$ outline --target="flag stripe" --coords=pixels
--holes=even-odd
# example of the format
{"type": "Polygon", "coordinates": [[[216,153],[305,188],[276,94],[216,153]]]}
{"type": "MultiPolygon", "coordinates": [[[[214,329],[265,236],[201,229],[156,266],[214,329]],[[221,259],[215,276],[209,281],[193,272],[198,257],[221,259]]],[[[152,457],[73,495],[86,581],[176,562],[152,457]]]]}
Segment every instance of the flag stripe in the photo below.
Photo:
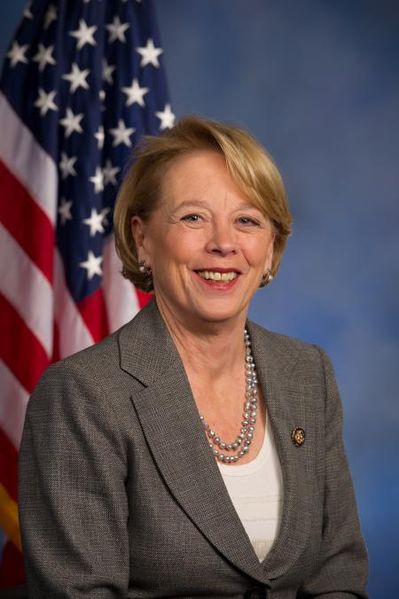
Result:
{"type": "Polygon", "coordinates": [[[42,346],[26,325],[24,321],[14,308],[0,292],[0,321],[2,334],[0,338],[0,356],[14,375],[28,392],[32,392],[41,374],[49,364],[50,360],[42,346]]]}
{"type": "Polygon", "coordinates": [[[61,359],[60,350],[60,345],[59,330],[56,322],[54,319],[53,336],[53,347],[52,362],[55,362],[60,360],[61,359]]]}
{"type": "Polygon", "coordinates": [[[2,183],[2,193],[5,199],[0,205],[0,219],[3,224],[30,258],[51,283],[52,280],[53,266],[54,232],[52,224],[36,202],[32,199],[25,189],[4,164],[0,159],[0,176],[2,183]],[[32,236],[32,229],[36,232],[36,236],[32,236]]]}
{"type": "Polygon", "coordinates": [[[110,332],[108,327],[107,314],[102,290],[101,287],[78,303],[77,306],[82,317],[95,343],[99,341],[110,332]]]}
{"type": "Polygon", "coordinates": [[[10,497],[15,500],[17,499],[17,457],[18,455],[16,450],[0,427],[0,480],[10,497]]]}
{"type": "Polygon", "coordinates": [[[0,403],[0,426],[11,441],[17,450],[19,447],[22,433],[24,417],[27,403],[29,398],[29,394],[22,386],[18,380],[7,366],[4,361],[0,359],[0,379],[2,383],[2,395],[3,399],[0,403]]]}
{"type": "MultiPolygon", "coordinates": [[[[121,265],[113,246],[112,217],[118,185],[134,146],[142,135],[155,135],[173,125],[174,116],[169,103],[158,31],[152,1],[124,2],[109,0],[104,10],[85,0],[77,0],[64,10],[54,11],[54,0],[32,0],[20,23],[5,59],[0,83],[0,360],[0,484],[5,490],[0,496],[0,523],[17,545],[16,492],[17,453],[28,396],[48,364],[87,347],[124,324],[150,299],[149,295],[138,291],[120,275],[121,265]],[[75,35],[88,22],[96,32],[93,42],[75,35]]],[[[7,543],[0,559],[0,586],[24,581],[20,556],[12,543],[7,543]]]]}
{"type": "Polygon", "coordinates": [[[56,249],[54,264],[54,301],[55,321],[58,329],[59,337],[59,345],[58,352],[61,358],[65,357],[93,344],[94,340],[84,320],[72,298],[66,284],[63,263],[58,251],[56,249]]]}
{"type": "Polygon", "coordinates": [[[25,582],[23,567],[23,559],[21,551],[11,541],[7,541],[4,547],[0,567],[0,588],[7,587],[19,586],[25,582]]]}
{"type": "Polygon", "coordinates": [[[0,120],[2,127],[0,138],[0,158],[13,174],[21,182],[48,217],[51,222],[55,224],[58,180],[57,168],[54,162],[37,142],[29,129],[24,125],[10,105],[3,93],[0,91],[0,120]]]}
{"type": "Polygon", "coordinates": [[[0,482],[0,526],[5,532],[7,536],[20,551],[21,549],[21,545],[19,529],[17,502],[11,498],[2,484],[0,482]]]}
{"type": "Polygon", "coordinates": [[[112,331],[119,329],[124,324],[130,320],[136,314],[140,308],[137,295],[130,281],[121,276],[122,265],[120,260],[115,251],[114,238],[112,235],[105,243],[103,252],[104,256],[103,267],[103,272],[104,276],[103,283],[103,291],[106,303],[109,326],[112,331]]]}
{"type": "Polygon", "coordinates": [[[139,289],[136,289],[136,292],[140,308],[143,308],[151,299],[153,297],[152,294],[144,292],[139,289]]]}
{"type": "Polygon", "coordinates": [[[29,328],[43,347],[48,356],[52,356],[53,328],[53,291],[51,285],[41,272],[30,259],[20,246],[0,223],[0,255],[7,258],[7,268],[3,268],[3,273],[0,279],[0,291],[20,314],[25,326],[29,328]]]}

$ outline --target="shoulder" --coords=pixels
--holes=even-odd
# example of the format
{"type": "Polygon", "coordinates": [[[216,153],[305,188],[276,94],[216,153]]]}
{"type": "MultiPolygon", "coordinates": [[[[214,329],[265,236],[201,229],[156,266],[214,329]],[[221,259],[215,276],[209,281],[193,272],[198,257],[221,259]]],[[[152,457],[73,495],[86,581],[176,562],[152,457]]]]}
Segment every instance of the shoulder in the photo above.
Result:
{"type": "Polygon", "coordinates": [[[317,345],[305,342],[301,340],[267,330],[255,323],[247,323],[250,332],[257,369],[263,372],[266,379],[280,387],[301,389],[305,390],[309,397],[316,396],[320,398],[326,398],[330,389],[334,389],[336,385],[334,371],[330,359],[324,350],[317,345]]]}
{"type": "Polygon", "coordinates": [[[121,423],[124,416],[129,413],[129,381],[123,379],[124,372],[119,368],[118,346],[118,331],[101,342],[53,364],[43,373],[31,396],[27,405],[24,436],[33,435],[38,438],[48,438],[54,435],[61,435],[65,442],[73,443],[72,439],[83,438],[87,432],[91,439],[107,436],[114,439],[114,446],[123,453],[123,443],[120,431],[124,430],[121,423]]]}
{"type": "Polygon", "coordinates": [[[118,341],[119,330],[100,342],[82,350],[50,365],[46,370],[42,376],[39,383],[39,387],[51,383],[51,385],[57,385],[73,378],[83,381],[87,380],[99,384],[118,369],[119,360],[118,341]]]}
{"type": "Polygon", "coordinates": [[[153,301],[136,314],[134,318],[115,332],[100,342],[78,352],[51,365],[43,374],[33,393],[30,404],[35,403],[35,399],[40,399],[43,404],[51,401],[73,402],[78,401],[80,405],[91,404],[107,406],[124,403],[133,392],[142,386],[140,380],[131,375],[124,366],[123,362],[127,354],[133,363],[138,362],[144,349],[148,344],[152,329],[158,317],[153,301]]]}
{"type": "Polygon", "coordinates": [[[149,305],[136,314],[134,318],[119,329],[99,342],[67,357],[51,365],[44,373],[44,378],[61,378],[68,377],[72,374],[76,376],[89,379],[97,385],[107,381],[118,374],[123,375],[121,367],[121,346],[126,338],[136,340],[140,339],[140,343],[130,343],[129,351],[136,353],[140,351],[140,346],[144,341],[148,324],[152,321],[154,309],[149,305]]]}
{"type": "Polygon", "coordinates": [[[317,405],[323,410],[327,405],[337,416],[337,422],[341,417],[341,406],[333,368],[330,359],[325,351],[317,345],[308,343],[295,338],[269,331],[254,323],[248,323],[252,341],[257,368],[265,380],[287,393],[291,391],[297,395],[302,393],[313,410],[317,405]]]}
{"type": "Polygon", "coordinates": [[[324,368],[324,360],[328,358],[324,350],[316,344],[309,343],[293,337],[270,331],[251,321],[248,324],[250,330],[251,336],[256,344],[269,354],[273,355],[276,359],[285,362],[300,364],[318,365],[324,368]]]}
{"type": "MultiPolygon", "coordinates": [[[[33,393],[29,403],[32,410],[32,404],[40,403],[44,405],[61,403],[70,406],[76,402],[81,407],[89,404],[104,405],[117,402],[120,392],[128,387],[128,381],[124,382],[127,376],[120,367],[119,337],[123,327],[100,342],[82,350],[50,365],[42,375],[33,393]]],[[[125,327],[130,326],[129,322],[125,327]]]]}

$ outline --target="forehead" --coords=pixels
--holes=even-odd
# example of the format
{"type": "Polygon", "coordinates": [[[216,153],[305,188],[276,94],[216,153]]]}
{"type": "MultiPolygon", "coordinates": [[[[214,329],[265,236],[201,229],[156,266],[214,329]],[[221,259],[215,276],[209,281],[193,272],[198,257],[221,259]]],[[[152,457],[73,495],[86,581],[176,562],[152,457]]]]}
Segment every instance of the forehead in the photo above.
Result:
{"type": "Polygon", "coordinates": [[[219,152],[212,150],[196,150],[173,159],[163,175],[161,188],[163,200],[179,199],[180,194],[187,200],[194,200],[206,192],[210,199],[221,195],[235,197],[249,203],[249,198],[230,174],[227,168],[224,156],[219,152]]]}
{"type": "Polygon", "coordinates": [[[163,178],[174,183],[185,183],[187,180],[187,176],[194,177],[196,181],[203,179],[207,174],[216,172],[220,175],[228,175],[224,156],[219,152],[212,150],[205,149],[203,150],[194,150],[181,155],[173,159],[167,167],[163,178]]]}

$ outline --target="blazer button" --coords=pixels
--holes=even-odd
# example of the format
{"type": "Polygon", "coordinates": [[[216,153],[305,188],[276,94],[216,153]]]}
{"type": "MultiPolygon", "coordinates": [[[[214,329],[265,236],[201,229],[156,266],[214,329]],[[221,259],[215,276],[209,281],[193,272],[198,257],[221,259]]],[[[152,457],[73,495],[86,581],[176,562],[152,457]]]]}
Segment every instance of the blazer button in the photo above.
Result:
{"type": "Polygon", "coordinates": [[[265,588],[259,587],[252,587],[246,591],[243,596],[243,599],[267,599],[267,592],[265,588]]]}

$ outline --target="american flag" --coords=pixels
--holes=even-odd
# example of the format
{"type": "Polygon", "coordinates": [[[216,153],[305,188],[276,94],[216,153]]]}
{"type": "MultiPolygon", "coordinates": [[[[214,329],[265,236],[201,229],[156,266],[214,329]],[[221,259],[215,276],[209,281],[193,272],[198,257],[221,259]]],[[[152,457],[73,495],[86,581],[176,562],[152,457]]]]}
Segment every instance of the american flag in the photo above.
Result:
{"type": "Polygon", "coordinates": [[[43,371],[49,364],[97,341],[129,320],[146,301],[147,297],[122,278],[113,243],[112,216],[117,186],[132,149],[143,134],[156,134],[174,124],[162,63],[163,55],[151,0],[35,0],[26,6],[21,23],[6,55],[0,87],[0,403],[0,525],[9,541],[4,548],[0,584],[10,584],[22,576],[17,565],[20,548],[16,499],[17,456],[28,397],[43,371]]]}

